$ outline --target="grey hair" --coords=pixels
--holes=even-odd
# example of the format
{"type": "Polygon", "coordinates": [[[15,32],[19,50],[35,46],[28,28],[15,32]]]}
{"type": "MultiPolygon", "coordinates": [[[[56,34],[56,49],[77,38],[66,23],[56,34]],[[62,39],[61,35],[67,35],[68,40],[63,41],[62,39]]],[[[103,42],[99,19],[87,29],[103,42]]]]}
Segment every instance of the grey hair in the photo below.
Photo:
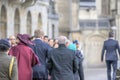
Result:
{"type": "Polygon", "coordinates": [[[67,37],[63,36],[59,36],[57,39],[59,44],[66,44],[67,37]]]}

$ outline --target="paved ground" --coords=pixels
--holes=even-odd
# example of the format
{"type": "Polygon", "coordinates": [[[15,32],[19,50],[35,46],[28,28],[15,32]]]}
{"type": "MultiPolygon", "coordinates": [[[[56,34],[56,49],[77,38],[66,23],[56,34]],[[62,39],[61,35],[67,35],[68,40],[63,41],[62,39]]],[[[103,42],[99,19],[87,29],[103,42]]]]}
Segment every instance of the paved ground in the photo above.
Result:
{"type": "Polygon", "coordinates": [[[87,69],[83,70],[85,71],[85,80],[107,80],[107,78],[106,69],[102,69],[96,68],[98,69],[87,69]]]}

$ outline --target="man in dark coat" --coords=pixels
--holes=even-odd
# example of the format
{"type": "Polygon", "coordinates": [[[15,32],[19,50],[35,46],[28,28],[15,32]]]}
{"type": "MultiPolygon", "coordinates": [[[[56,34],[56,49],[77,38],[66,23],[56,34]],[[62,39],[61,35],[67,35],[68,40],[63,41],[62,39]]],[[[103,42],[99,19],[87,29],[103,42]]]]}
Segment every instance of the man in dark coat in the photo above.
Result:
{"type": "Polygon", "coordinates": [[[101,61],[103,61],[104,54],[106,51],[106,57],[105,55],[106,59],[107,73],[108,80],[117,80],[115,79],[116,77],[117,63],[118,58],[117,51],[117,49],[120,55],[120,50],[119,46],[118,41],[114,39],[114,33],[113,32],[109,32],[109,39],[105,41],[104,42],[103,49],[102,50],[101,61]],[[113,79],[111,79],[111,67],[113,71],[113,79]]]}
{"type": "Polygon", "coordinates": [[[42,30],[39,29],[35,30],[34,34],[35,38],[35,40],[33,41],[34,45],[32,47],[35,53],[38,57],[41,65],[37,65],[34,67],[33,68],[33,80],[48,80],[48,72],[46,67],[46,63],[48,52],[50,48],[50,47],[47,43],[43,42],[44,34],[44,32],[42,30]]]}
{"type": "Polygon", "coordinates": [[[78,68],[77,59],[75,54],[74,51],[67,48],[66,48],[65,44],[66,40],[66,37],[62,36],[61,35],[58,39],[59,47],[51,50],[52,51],[49,51],[48,65],[47,66],[49,70],[49,74],[51,75],[51,80],[74,80],[74,74],[77,70],[78,68]]]}

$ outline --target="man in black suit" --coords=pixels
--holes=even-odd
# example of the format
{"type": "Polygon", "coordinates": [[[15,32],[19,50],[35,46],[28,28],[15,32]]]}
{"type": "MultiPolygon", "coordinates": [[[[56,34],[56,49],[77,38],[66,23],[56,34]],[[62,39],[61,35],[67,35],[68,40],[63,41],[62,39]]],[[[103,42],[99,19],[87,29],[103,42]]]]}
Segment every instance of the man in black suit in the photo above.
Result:
{"type": "Polygon", "coordinates": [[[48,64],[49,73],[51,76],[51,80],[74,80],[74,76],[73,74],[77,71],[78,67],[77,60],[75,53],[73,52],[76,52],[67,48],[66,47],[65,45],[66,41],[66,37],[64,36],[60,36],[58,39],[59,47],[51,50],[49,53],[48,64]]]}
{"type": "Polygon", "coordinates": [[[103,49],[102,50],[101,61],[103,62],[104,53],[106,53],[105,57],[106,59],[107,73],[108,80],[116,80],[116,74],[117,66],[117,62],[118,58],[117,51],[117,49],[120,55],[120,50],[118,41],[114,39],[114,33],[113,32],[109,32],[109,39],[105,41],[104,42],[103,49]],[[113,68],[112,71],[113,69],[113,73],[112,78],[114,79],[111,79],[111,68],[113,68]]]}

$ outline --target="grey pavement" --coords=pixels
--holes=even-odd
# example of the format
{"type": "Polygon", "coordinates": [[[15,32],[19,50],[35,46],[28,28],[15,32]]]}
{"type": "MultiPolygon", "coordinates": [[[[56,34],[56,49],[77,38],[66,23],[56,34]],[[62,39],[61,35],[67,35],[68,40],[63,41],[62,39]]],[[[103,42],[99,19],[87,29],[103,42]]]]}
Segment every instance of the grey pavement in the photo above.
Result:
{"type": "Polygon", "coordinates": [[[85,71],[85,80],[107,80],[107,77],[106,68],[97,68],[93,69],[87,69],[83,70],[85,71]]]}

